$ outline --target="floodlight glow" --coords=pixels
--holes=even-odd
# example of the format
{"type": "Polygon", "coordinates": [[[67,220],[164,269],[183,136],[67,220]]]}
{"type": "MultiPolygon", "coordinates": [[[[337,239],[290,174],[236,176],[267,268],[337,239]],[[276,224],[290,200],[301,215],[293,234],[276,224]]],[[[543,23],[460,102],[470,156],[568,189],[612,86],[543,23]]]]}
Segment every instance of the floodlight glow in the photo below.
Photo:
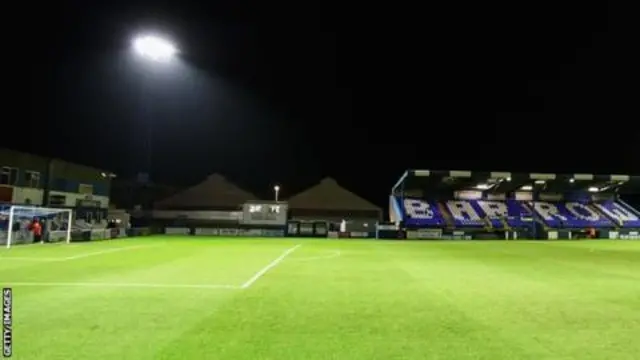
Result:
{"type": "Polygon", "coordinates": [[[530,191],[532,190],[532,186],[528,185],[524,185],[526,186],[522,186],[521,190],[526,191],[530,191]]]}
{"type": "Polygon", "coordinates": [[[600,190],[599,188],[595,187],[589,187],[588,190],[590,192],[599,192],[600,190]]]}
{"type": "Polygon", "coordinates": [[[280,187],[279,185],[275,185],[273,189],[274,189],[275,201],[277,202],[279,199],[279,195],[280,187]]]}
{"type": "Polygon", "coordinates": [[[155,61],[168,61],[176,55],[177,51],[176,47],[170,42],[157,36],[142,36],[134,39],[133,44],[134,50],[140,55],[155,61]]]}

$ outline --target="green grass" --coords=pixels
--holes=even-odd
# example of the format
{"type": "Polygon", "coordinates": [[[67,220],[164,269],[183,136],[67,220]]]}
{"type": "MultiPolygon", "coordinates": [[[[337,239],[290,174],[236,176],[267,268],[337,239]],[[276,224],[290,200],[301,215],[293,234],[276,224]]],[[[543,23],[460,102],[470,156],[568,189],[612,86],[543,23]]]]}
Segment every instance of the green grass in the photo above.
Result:
{"type": "Polygon", "coordinates": [[[32,245],[0,250],[0,285],[14,287],[14,359],[42,360],[71,359],[93,360],[114,359],[308,360],[323,359],[367,360],[424,359],[462,360],[467,359],[560,359],[593,360],[638,359],[640,352],[640,241],[523,242],[416,242],[337,240],[241,239],[159,237],[64,245],[32,245]],[[297,243],[301,245],[246,288],[238,288],[297,243]],[[233,288],[179,287],[188,285],[227,285],[233,288]]]}

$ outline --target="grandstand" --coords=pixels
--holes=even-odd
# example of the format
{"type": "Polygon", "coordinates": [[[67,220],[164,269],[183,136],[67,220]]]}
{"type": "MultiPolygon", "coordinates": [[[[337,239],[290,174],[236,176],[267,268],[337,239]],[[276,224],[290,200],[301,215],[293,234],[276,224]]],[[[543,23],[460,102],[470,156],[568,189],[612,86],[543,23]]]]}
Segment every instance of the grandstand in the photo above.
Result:
{"type": "Polygon", "coordinates": [[[428,238],[439,238],[443,237],[489,239],[502,238],[571,239],[584,237],[597,238],[637,238],[640,227],[640,212],[622,199],[624,195],[638,193],[640,177],[623,175],[565,174],[453,171],[409,170],[405,172],[392,189],[389,206],[390,221],[400,224],[407,230],[407,237],[428,238]]]}

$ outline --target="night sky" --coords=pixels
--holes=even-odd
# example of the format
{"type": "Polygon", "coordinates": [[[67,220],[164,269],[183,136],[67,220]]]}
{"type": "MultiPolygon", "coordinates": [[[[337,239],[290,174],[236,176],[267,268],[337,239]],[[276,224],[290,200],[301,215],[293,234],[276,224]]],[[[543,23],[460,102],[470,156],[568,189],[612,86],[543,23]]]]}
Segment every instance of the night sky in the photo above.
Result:
{"type": "Polygon", "coordinates": [[[270,197],[272,185],[279,183],[285,197],[330,176],[349,189],[381,205],[393,184],[406,168],[611,173],[639,173],[637,108],[635,96],[637,59],[623,28],[615,29],[616,17],[608,8],[583,4],[564,8],[529,2],[519,7],[451,2],[447,5],[339,2],[299,3],[221,1],[201,2],[108,2],[69,1],[46,10],[19,9],[5,44],[13,55],[5,56],[9,95],[5,97],[5,146],[112,170],[124,179],[146,169],[146,139],[152,134],[152,178],[155,182],[181,186],[192,185],[215,171],[258,195],[270,197]],[[148,63],[133,55],[129,41],[139,32],[163,33],[173,39],[181,51],[179,61],[168,64],[148,63]]]}

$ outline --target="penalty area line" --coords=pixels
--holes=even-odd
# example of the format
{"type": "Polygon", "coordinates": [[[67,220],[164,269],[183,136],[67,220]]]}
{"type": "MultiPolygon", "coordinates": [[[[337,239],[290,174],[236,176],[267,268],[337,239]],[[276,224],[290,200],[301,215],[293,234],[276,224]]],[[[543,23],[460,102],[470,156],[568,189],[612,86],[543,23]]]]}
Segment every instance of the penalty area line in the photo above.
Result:
{"type": "Polygon", "coordinates": [[[282,261],[290,254],[303,245],[300,244],[288,249],[284,252],[277,258],[260,270],[255,274],[248,280],[239,287],[245,290],[251,286],[258,280],[263,276],[270,270],[278,265],[282,261]]]}

